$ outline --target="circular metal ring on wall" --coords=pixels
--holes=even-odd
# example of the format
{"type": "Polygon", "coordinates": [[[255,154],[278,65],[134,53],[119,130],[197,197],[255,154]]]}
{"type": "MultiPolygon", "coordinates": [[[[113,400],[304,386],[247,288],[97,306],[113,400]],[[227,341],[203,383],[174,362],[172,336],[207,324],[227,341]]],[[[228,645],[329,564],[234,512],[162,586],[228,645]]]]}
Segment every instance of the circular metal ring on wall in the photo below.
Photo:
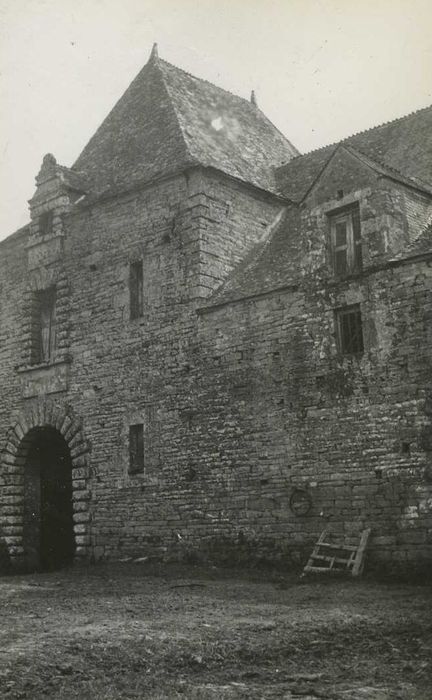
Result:
{"type": "Polygon", "coordinates": [[[290,498],[289,505],[291,510],[295,515],[302,516],[307,515],[311,509],[312,505],[312,498],[310,494],[306,489],[297,488],[292,491],[290,498]]]}

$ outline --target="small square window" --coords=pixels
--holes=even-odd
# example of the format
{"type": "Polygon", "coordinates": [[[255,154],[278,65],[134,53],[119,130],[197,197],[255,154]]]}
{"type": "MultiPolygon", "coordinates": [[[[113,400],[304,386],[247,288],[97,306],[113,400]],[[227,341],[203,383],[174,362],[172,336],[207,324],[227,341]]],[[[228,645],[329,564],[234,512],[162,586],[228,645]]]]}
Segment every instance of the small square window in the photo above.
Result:
{"type": "Polygon", "coordinates": [[[359,304],[350,306],[343,307],[335,311],[335,316],[338,344],[338,348],[341,354],[346,355],[363,354],[364,348],[361,311],[359,304]]]}
{"type": "Polygon", "coordinates": [[[130,266],[129,285],[130,303],[130,319],[140,318],[143,314],[143,262],[141,260],[132,263],[130,266]]]}
{"type": "Polygon", "coordinates": [[[129,427],[129,474],[138,474],[144,472],[144,428],[143,424],[134,424],[129,427]]]}
{"type": "Polygon", "coordinates": [[[39,225],[39,233],[42,235],[47,235],[53,232],[53,211],[49,210],[41,214],[38,221],[39,225]]]}
{"type": "Polygon", "coordinates": [[[336,276],[344,276],[362,270],[362,248],[359,207],[355,206],[337,213],[330,215],[331,248],[332,252],[333,268],[336,276]]]}

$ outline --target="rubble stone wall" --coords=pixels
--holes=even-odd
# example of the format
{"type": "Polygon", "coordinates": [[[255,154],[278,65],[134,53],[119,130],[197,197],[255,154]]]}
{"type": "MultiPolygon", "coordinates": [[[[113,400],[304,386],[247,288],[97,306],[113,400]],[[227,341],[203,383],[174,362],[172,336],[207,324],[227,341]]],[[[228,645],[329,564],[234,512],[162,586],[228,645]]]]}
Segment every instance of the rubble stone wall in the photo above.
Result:
{"type": "Polygon", "coordinates": [[[360,357],[340,357],[336,348],[333,309],[346,301],[348,290],[334,288],[324,299],[320,288],[280,293],[202,313],[200,324],[207,392],[201,395],[196,444],[203,480],[212,479],[215,459],[218,463],[219,498],[209,498],[209,508],[213,517],[231,512],[236,531],[252,541],[258,536],[270,558],[283,556],[284,548],[301,554],[324,527],[350,536],[363,528],[372,527],[371,557],[380,562],[430,561],[432,557],[431,413],[432,271],[431,263],[408,264],[373,273],[349,289],[349,302],[360,302],[365,330],[365,353],[360,357]],[[290,499],[296,488],[308,491],[312,507],[306,515],[295,515],[290,506],[290,499]]]}
{"type": "MultiPolygon", "coordinates": [[[[366,234],[375,260],[361,277],[336,284],[329,276],[326,254],[326,193],[312,198],[302,209],[301,264],[304,275],[297,288],[203,310],[208,298],[279,220],[284,210],[280,200],[205,171],[195,171],[134,192],[72,209],[65,219],[60,261],[69,317],[66,329],[68,355],[57,365],[36,370],[15,367],[22,354],[25,295],[29,276],[24,234],[1,243],[0,405],[1,497],[2,524],[21,498],[23,460],[19,465],[3,457],[13,430],[19,442],[26,434],[20,416],[33,416],[30,428],[51,424],[54,416],[70,416],[79,434],[78,452],[85,444],[85,459],[73,476],[77,553],[95,558],[154,555],[175,558],[195,557],[222,558],[232,551],[234,559],[301,560],[324,524],[349,535],[363,527],[373,527],[372,558],[382,562],[424,561],[431,558],[432,506],[428,467],[431,457],[431,266],[425,261],[391,265],[383,236],[387,213],[380,211],[386,188],[372,192],[362,172],[346,202],[358,196],[366,234]],[[361,358],[340,358],[335,348],[334,307],[355,302],[361,305],[366,350],[361,358]],[[129,267],[143,259],[144,309],[142,318],[129,319],[129,267]],[[144,423],[145,473],[129,475],[129,425],[144,423]],[[307,514],[295,513],[294,495],[311,502],[307,514]]],[[[58,264],[45,244],[39,266],[47,279],[58,264]]],[[[22,528],[18,518],[8,535],[19,548],[22,528]]],[[[398,238],[397,250],[407,239],[406,229],[398,238]]]]}

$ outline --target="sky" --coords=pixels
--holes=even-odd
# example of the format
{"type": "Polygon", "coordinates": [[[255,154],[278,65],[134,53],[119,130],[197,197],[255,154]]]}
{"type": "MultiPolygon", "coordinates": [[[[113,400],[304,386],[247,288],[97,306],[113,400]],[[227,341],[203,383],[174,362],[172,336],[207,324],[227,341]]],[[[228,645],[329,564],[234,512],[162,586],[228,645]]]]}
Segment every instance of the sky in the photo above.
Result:
{"type": "Polygon", "coordinates": [[[302,153],[432,104],[432,0],[248,0],[0,0],[0,188],[2,200],[0,210],[0,240],[28,222],[28,200],[34,192],[34,181],[44,154],[51,151],[59,163],[70,167],[101,122],[148,59],[154,41],[158,43],[160,57],[192,73],[246,98],[254,88],[260,108],[302,153]]]}

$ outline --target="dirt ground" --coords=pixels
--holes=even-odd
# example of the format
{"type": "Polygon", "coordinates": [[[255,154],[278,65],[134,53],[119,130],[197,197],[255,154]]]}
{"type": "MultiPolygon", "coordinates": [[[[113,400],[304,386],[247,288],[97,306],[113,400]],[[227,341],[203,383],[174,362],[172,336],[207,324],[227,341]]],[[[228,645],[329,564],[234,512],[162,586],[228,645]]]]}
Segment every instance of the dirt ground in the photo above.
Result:
{"type": "Polygon", "coordinates": [[[367,581],[300,582],[298,577],[182,567],[157,567],[139,563],[74,568],[54,573],[0,578],[0,699],[83,698],[110,700],[116,698],[189,698],[197,700],[239,698],[332,698],[340,700],[432,700],[432,588],[425,585],[386,584],[367,581]]]}

